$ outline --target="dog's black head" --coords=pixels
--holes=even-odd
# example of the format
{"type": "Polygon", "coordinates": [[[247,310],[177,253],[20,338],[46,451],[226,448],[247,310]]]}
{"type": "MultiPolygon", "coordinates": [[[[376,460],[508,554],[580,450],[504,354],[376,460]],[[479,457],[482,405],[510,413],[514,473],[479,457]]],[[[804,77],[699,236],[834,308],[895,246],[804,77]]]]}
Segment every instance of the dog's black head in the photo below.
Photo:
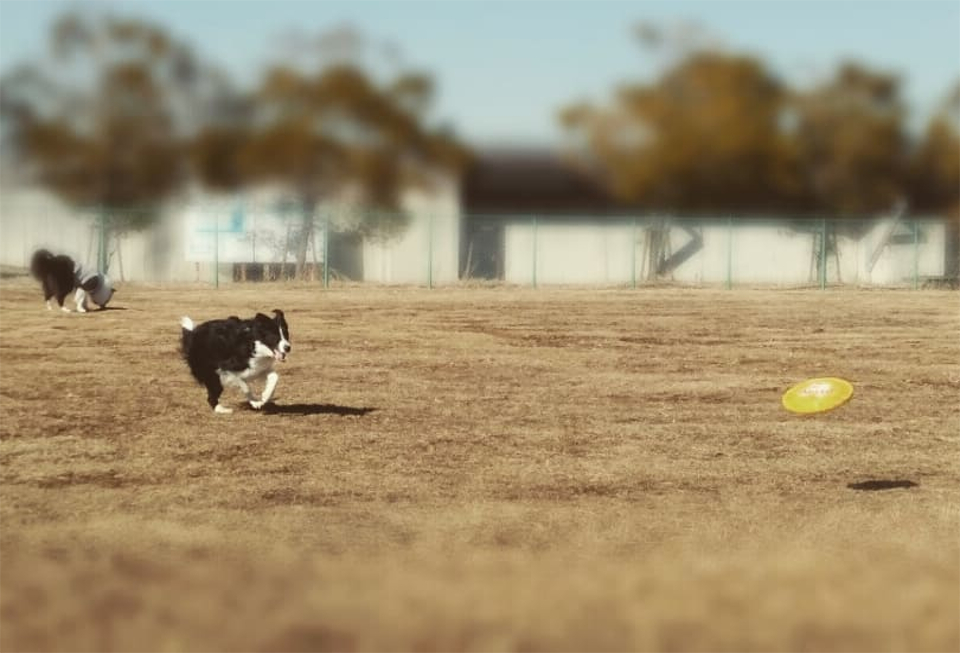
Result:
{"type": "Polygon", "coordinates": [[[259,312],[254,319],[254,332],[255,338],[271,349],[274,353],[274,357],[279,361],[284,361],[291,350],[290,333],[282,310],[274,309],[274,319],[259,312]]]}
{"type": "Polygon", "coordinates": [[[43,249],[38,249],[33,255],[31,260],[30,271],[34,278],[41,279],[49,268],[50,262],[54,259],[54,255],[49,250],[43,249]]]}

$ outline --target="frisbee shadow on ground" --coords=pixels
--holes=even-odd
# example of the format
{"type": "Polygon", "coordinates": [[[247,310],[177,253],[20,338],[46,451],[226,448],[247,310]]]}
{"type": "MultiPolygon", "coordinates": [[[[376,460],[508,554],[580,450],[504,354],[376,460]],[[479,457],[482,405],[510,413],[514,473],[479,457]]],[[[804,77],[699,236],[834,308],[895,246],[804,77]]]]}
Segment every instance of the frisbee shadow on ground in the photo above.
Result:
{"type": "Polygon", "coordinates": [[[847,488],[859,491],[876,491],[917,487],[918,483],[909,480],[901,479],[896,480],[870,480],[854,483],[848,483],[847,488]]]}
{"type": "Polygon", "coordinates": [[[273,415],[282,415],[303,416],[325,414],[344,416],[363,416],[376,410],[372,407],[355,407],[332,404],[309,403],[277,404],[272,402],[263,406],[261,413],[273,415]]]}

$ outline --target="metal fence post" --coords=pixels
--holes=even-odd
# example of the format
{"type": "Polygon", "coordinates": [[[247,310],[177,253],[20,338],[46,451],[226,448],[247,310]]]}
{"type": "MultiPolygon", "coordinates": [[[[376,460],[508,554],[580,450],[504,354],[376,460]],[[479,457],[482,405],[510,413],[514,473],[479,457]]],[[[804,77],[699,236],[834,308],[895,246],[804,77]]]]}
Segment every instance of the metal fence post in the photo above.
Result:
{"type": "Polygon", "coordinates": [[[914,265],[914,288],[916,291],[919,287],[919,222],[915,219],[913,223],[914,265]]]}
{"type": "Polygon", "coordinates": [[[532,262],[532,284],[534,288],[537,288],[537,238],[538,224],[537,217],[535,214],[532,219],[532,233],[533,237],[532,262]]]}
{"type": "Polygon", "coordinates": [[[99,211],[98,240],[97,263],[98,272],[107,273],[107,260],[106,215],[106,209],[101,205],[99,211]]]}
{"type": "Polygon", "coordinates": [[[631,285],[632,289],[636,289],[636,230],[637,226],[636,221],[636,216],[633,216],[631,223],[631,285]]]}
{"type": "Polygon", "coordinates": [[[728,290],[732,289],[732,265],[733,261],[732,252],[733,230],[733,220],[732,216],[728,216],[727,224],[728,228],[727,251],[727,263],[726,286],[728,290]]]}
{"type": "Polygon", "coordinates": [[[827,221],[825,217],[821,220],[820,264],[820,289],[822,290],[826,288],[827,271],[826,250],[827,228],[827,221]]]}
{"type": "Polygon", "coordinates": [[[324,241],[323,252],[324,260],[323,283],[325,289],[329,287],[329,254],[330,232],[330,214],[328,209],[324,215],[324,241]]]}
{"type": "Polygon", "coordinates": [[[213,273],[214,287],[219,289],[219,214],[215,214],[214,237],[214,256],[213,273]]]}
{"type": "Polygon", "coordinates": [[[428,289],[433,289],[433,243],[434,221],[434,216],[431,211],[428,218],[429,222],[428,227],[428,289]]]}

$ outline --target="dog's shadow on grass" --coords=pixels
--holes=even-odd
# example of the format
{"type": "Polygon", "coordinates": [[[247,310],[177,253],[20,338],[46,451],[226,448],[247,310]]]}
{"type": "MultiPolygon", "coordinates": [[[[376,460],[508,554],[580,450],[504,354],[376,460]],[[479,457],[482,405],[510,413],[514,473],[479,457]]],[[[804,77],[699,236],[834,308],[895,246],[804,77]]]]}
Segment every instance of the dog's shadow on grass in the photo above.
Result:
{"type": "Polygon", "coordinates": [[[364,416],[378,409],[371,407],[355,407],[332,404],[307,403],[285,404],[276,404],[272,402],[263,406],[260,412],[271,415],[292,416],[304,416],[325,414],[343,416],[364,416]]]}
{"type": "Polygon", "coordinates": [[[847,484],[847,488],[859,491],[879,491],[906,488],[912,488],[918,486],[916,482],[902,479],[892,480],[882,479],[884,480],[871,480],[847,484]]]}

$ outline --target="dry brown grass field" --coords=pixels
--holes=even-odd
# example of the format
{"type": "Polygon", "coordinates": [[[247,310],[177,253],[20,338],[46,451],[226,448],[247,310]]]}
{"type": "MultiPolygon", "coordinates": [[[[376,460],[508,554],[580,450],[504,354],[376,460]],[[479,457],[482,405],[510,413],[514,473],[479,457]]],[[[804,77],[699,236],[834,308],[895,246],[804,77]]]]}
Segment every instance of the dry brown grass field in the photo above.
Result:
{"type": "MultiPolygon", "coordinates": [[[[5,651],[51,650],[252,651],[330,650],[955,651],[960,647],[960,337],[957,293],[942,291],[611,289],[322,289],[307,285],[237,285],[219,288],[124,285],[109,310],[82,315],[45,311],[37,283],[6,278],[0,287],[0,647],[5,651]],[[271,411],[214,415],[178,355],[179,317],[185,313],[196,321],[284,308],[294,344],[271,411]],[[801,379],[826,375],[848,378],[856,389],[851,402],[829,413],[798,417],[780,407],[782,391],[801,379]]],[[[240,392],[228,389],[224,399],[242,409],[240,392]]]]}

